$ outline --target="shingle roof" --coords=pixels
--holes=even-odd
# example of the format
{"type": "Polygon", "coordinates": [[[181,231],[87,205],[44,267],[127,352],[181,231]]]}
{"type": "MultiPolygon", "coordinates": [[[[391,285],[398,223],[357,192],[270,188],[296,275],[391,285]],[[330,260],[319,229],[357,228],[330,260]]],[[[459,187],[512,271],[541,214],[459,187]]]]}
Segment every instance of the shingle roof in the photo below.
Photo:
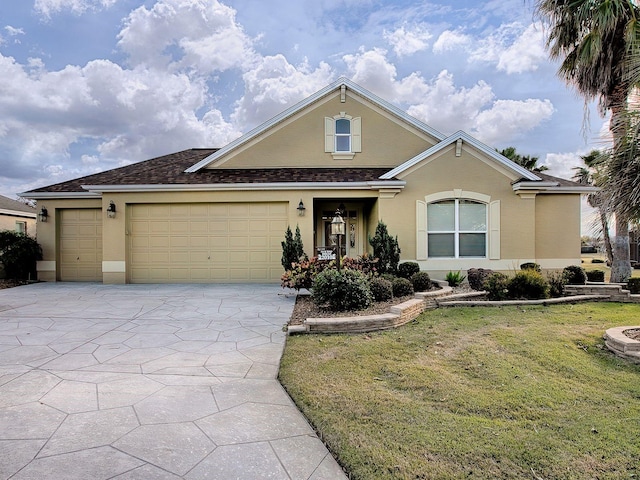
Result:
{"type": "Polygon", "coordinates": [[[345,182],[364,182],[377,181],[381,175],[387,172],[389,168],[295,168],[205,169],[192,173],[185,173],[185,169],[212,154],[217,149],[190,149],[80,178],[32,190],[25,193],[57,192],[61,193],[86,192],[81,185],[184,185],[268,183],[345,182]]]}
{"type": "Polygon", "coordinates": [[[20,202],[1,195],[0,196],[0,209],[5,210],[11,210],[20,212],[24,212],[28,213],[33,214],[35,213],[35,209],[30,206],[20,202]]]}

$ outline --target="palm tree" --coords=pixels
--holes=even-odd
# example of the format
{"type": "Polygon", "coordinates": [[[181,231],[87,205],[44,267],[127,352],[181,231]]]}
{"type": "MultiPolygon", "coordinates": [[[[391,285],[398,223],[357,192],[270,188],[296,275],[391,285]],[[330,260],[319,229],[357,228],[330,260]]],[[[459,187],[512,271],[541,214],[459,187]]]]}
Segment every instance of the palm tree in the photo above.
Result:
{"type": "Polygon", "coordinates": [[[536,172],[540,172],[548,170],[548,167],[544,165],[536,165],[540,157],[536,157],[528,155],[522,155],[517,152],[515,147],[508,147],[498,152],[502,155],[521,166],[531,171],[536,172]]]}
{"type": "MultiPolygon", "coordinates": [[[[603,170],[609,157],[606,153],[603,153],[598,150],[592,150],[590,153],[581,157],[584,163],[583,167],[574,167],[575,173],[573,177],[574,180],[584,185],[601,186],[604,178],[603,170]]],[[[587,196],[587,201],[590,206],[597,210],[600,224],[598,230],[602,235],[608,262],[612,264],[613,256],[611,241],[609,233],[609,219],[605,205],[602,191],[598,191],[587,196]]]]}
{"type": "MultiPolygon", "coordinates": [[[[633,0],[538,0],[536,9],[538,15],[548,28],[547,48],[552,59],[561,61],[558,75],[577,90],[585,98],[585,111],[589,101],[598,100],[601,114],[611,113],[610,128],[613,138],[612,165],[620,162],[628,128],[627,101],[633,86],[633,79],[627,72],[630,56],[640,48],[640,11],[633,0]]],[[[611,282],[624,282],[631,276],[631,267],[629,256],[629,216],[621,209],[616,211],[616,232],[613,243],[613,256],[611,282]]]]}

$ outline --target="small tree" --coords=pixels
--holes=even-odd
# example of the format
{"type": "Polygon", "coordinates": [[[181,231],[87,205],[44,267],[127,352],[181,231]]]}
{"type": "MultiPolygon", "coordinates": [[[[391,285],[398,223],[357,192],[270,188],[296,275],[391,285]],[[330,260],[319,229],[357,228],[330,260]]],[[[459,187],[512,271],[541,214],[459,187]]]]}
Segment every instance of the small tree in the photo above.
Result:
{"type": "Polygon", "coordinates": [[[24,234],[8,230],[0,231],[0,263],[3,264],[7,278],[21,280],[26,280],[30,278],[36,279],[36,261],[42,260],[42,249],[36,240],[24,234]]]}
{"type": "Polygon", "coordinates": [[[294,240],[292,232],[288,225],[285,235],[285,240],[281,242],[282,248],[283,253],[282,254],[281,263],[285,271],[292,269],[292,264],[298,262],[299,258],[297,254],[297,249],[294,240]]]}
{"type": "Polygon", "coordinates": [[[386,224],[379,222],[374,236],[369,238],[369,242],[373,249],[373,256],[379,259],[378,268],[378,273],[391,273],[395,274],[397,271],[401,251],[398,244],[397,236],[394,238],[389,235],[386,224]]]}
{"type": "Polygon", "coordinates": [[[299,227],[299,225],[296,225],[296,229],[294,239],[294,246],[295,252],[297,257],[295,261],[298,262],[303,258],[307,259],[304,252],[304,248],[299,227]]]}

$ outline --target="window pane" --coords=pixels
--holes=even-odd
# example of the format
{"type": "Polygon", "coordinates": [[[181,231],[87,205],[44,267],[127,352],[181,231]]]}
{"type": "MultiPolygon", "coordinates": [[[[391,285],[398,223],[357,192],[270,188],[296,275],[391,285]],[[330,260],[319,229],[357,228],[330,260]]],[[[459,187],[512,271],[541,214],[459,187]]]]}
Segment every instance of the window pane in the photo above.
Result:
{"type": "Polygon", "coordinates": [[[345,152],[349,152],[350,150],[350,136],[336,136],[336,151],[345,152]]]}
{"type": "Polygon", "coordinates": [[[335,124],[336,130],[336,134],[350,134],[350,120],[344,119],[338,119],[335,124]]]}
{"type": "Polygon", "coordinates": [[[465,234],[461,233],[459,236],[459,257],[486,257],[486,234],[465,234]]]}
{"type": "Polygon", "coordinates": [[[427,218],[428,226],[427,224],[428,231],[455,231],[455,218],[454,214],[455,204],[455,200],[448,200],[446,201],[432,203],[427,206],[427,218]]]}
{"type": "Polygon", "coordinates": [[[460,231],[479,231],[486,232],[487,227],[486,222],[486,205],[484,204],[466,200],[459,200],[459,225],[460,231]]]}
{"type": "Polygon", "coordinates": [[[454,234],[428,234],[428,257],[454,257],[455,253],[454,246],[454,234]]]}

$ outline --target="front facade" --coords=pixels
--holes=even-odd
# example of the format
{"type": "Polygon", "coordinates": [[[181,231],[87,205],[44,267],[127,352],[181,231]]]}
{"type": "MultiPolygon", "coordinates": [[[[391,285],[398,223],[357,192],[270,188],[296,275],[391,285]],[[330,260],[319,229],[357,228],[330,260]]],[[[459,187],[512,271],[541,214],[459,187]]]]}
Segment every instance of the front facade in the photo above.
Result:
{"type": "Polygon", "coordinates": [[[371,250],[367,240],[381,220],[399,241],[402,261],[416,261],[435,278],[442,278],[447,272],[477,267],[512,272],[523,262],[536,262],[548,270],[580,262],[580,196],[591,188],[525,170],[462,131],[447,137],[348,80],[341,79],[221,149],[192,149],[25,193],[48,210],[47,222],[38,225],[38,240],[43,248],[44,258],[37,267],[40,281],[93,281],[117,283],[278,282],[282,273],[280,245],[287,227],[299,226],[307,255],[312,256],[334,248],[337,239],[331,235],[330,222],[338,209],[347,223],[341,253],[353,258],[371,250]]]}

